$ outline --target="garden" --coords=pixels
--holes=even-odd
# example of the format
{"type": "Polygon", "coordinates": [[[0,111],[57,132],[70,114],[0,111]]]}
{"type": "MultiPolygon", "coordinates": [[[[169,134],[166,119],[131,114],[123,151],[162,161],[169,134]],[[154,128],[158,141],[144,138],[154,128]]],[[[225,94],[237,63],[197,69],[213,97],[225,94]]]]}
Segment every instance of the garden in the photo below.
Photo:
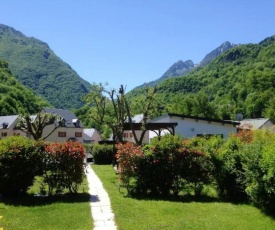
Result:
{"type": "MultiPolygon", "coordinates": [[[[116,168],[112,167],[113,159],[113,146],[96,144],[91,147],[94,160],[92,167],[102,182],[109,195],[116,222],[118,229],[231,229],[275,229],[274,213],[275,201],[275,134],[266,130],[242,131],[225,140],[218,136],[194,138],[187,140],[177,136],[165,135],[160,139],[154,138],[149,145],[139,146],[129,143],[117,143],[116,148],[116,168]]],[[[51,143],[35,142],[19,137],[12,137],[0,141],[0,202],[0,228],[9,229],[92,229],[92,223],[89,205],[88,185],[84,177],[83,166],[83,160],[85,156],[83,146],[76,142],[62,143],[51,143]]]]}
{"type": "Polygon", "coordinates": [[[275,134],[266,130],[248,131],[244,130],[225,140],[218,136],[194,138],[186,140],[176,136],[168,135],[159,139],[155,139],[149,144],[142,146],[137,146],[132,143],[120,143],[116,145],[117,174],[111,166],[111,153],[108,158],[105,150],[111,151],[113,146],[94,146],[96,155],[95,163],[92,167],[101,180],[110,197],[113,210],[115,214],[115,219],[119,229],[249,229],[275,229],[274,210],[275,187],[274,183],[275,161],[275,134]],[[101,158],[108,159],[108,165],[103,165],[101,158]]]}
{"type": "Polygon", "coordinates": [[[22,137],[9,137],[0,141],[0,216],[2,217],[0,221],[0,228],[7,229],[92,229],[92,223],[89,202],[88,184],[84,176],[83,162],[85,155],[84,147],[79,142],[53,143],[45,143],[41,141],[35,141],[22,137]]]}
{"type": "Polygon", "coordinates": [[[262,131],[249,131],[245,130],[225,140],[220,137],[200,137],[184,140],[177,136],[167,135],[159,139],[153,139],[150,144],[143,146],[136,146],[132,143],[120,144],[117,145],[117,156],[119,179],[122,185],[127,189],[127,193],[131,195],[154,196],[160,196],[165,197],[169,196],[190,195],[196,197],[208,195],[209,191],[213,191],[218,199],[225,201],[236,202],[250,202],[267,214],[274,215],[275,209],[275,134],[266,130],[262,131]]]}

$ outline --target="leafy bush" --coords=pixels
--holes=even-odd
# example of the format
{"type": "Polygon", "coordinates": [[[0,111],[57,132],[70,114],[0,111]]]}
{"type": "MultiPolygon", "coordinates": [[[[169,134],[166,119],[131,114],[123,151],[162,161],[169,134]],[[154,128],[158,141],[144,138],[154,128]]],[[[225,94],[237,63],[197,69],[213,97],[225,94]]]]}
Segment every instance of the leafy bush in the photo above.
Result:
{"type": "Polygon", "coordinates": [[[46,152],[44,158],[45,167],[45,171],[43,177],[44,181],[48,186],[49,190],[49,194],[52,194],[54,190],[58,193],[67,188],[72,193],[76,193],[79,186],[82,182],[84,174],[83,162],[85,157],[85,150],[83,146],[78,142],[69,142],[63,143],[52,143],[45,146],[46,152]]]}
{"type": "Polygon", "coordinates": [[[245,190],[245,181],[243,163],[243,153],[242,155],[243,147],[243,143],[238,137],[234,136],[230,136],[228,140],[222,145],[217,154],[213,156],[212,160],[215,166],[214,174],[217,184],[218,195],[222,198],[230,200],[244,200],[247,196],[245,190]]]}
{"type": "Polygon", "coordinates": [[[111,164],[113,161],[113,153],[114,155],[113,149],[113,145],[103,144],[94,143],[92,149],[92,153],[93,159],[95,164],[102,164],[100,165],[107,164],[111,164]]]}
{"type": "Polygon", "coordinates": [[[32,141],[24,137],[9,137],[0,141],[0,193],[7,195],[15,195],[23,193],[26,193],[27,190],[33,183],[35,176],[41,174],[43,169],[42,164],[42,152],[43,148],[41,143],[32,141]]]}
{"type": "Polygon", "coordinates": [[[181,164],[183,159],[183,155],[181,150],[181,146],[182,140],[178,136],[166,135],[159,140],[158,138],[153,139],[151,143],[143,148],[145,155],[144,161],[140,162],[140,168],[137,180],[137,186],[140,191],[168,195],[171,189],[174,194],[178,194],[181,184],[180,172],[181,164]],[[147,170],[150,169],[150,172],[147,170]]]}
{"type": "Polygon", "coordinates": [[[203,153],[184,145],[181,138],[177,136],[166,135],[160,139],[155,138],[150,144],[144,146],[142,150],[139,146],[134,146],[133,144],[129,143],[123,145],[121,144],[117,145],[118,151],[117,158],[118,158],[120,178],[130,191],[142,194],[155,194],[168,195],[172,192],[175,196],[183,189],[185,185],[192,186],[198,195],[201,191],[202,185],[206,183],[210,183],[210,178],[209,167],[211,163],[209,159],[203,153]],[[131,180],[135,182],[130,187],[131,180]]]}
{"type": "Polygon", "coordinates": [[[275,201],[275,153],[275,135],[265,130],[266,131],[259,131],[255,132],[254,137],[255,140],[250,144],[246,146],[245,151],[245,161],[244,159],[246,182],[246,191],[252,202],[265,211],[275,213],[275,209],[274,205],[275,201]]]}

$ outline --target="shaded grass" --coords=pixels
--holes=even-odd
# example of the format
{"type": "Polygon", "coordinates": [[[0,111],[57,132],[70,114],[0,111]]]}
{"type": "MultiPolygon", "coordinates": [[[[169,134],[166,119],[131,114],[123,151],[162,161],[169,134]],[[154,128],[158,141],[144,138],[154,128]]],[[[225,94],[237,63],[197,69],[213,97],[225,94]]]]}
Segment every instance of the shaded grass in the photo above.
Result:
{"type": "Polygon", "coordinates": [[[27,195],[18,197],[5,197],[0,199],[0,216],[3,216],[0,223],[0,226],[6,230],[10,229],[23,230],[37,229],[41,230],[52,229],[70,229],[74,230],[76,229],[85,230],[92,229],[93,224],[92,221],[89,202],[90,196],[88,193],[88,185],[85,179],[79,189],[79,193],[75,194],[66,194],[51,196],[34,196],[39,191],[39,187],[37,183],[30,189],[27,195]]]}
{"type": "Polygon", "coordinates": [[[171,230],[176,229],[231,229],[275,229],[275,220],[265,215],[258,209],[248,204],[237,204],[221,202],[213,197],[203,197],[198,199],[191,196],[187,196],[175,198],[166,198],[156,197],[152,198],[138,197],[130,197],[126,195],[126,191],[122,189],[119,191],[117,184],[117,176],[111,166],[93,165],[92,167],[101,180],[110,197],[112,206],[115,216],[115,220],[120,230],[142,229],[167,229],[171,230]]]}

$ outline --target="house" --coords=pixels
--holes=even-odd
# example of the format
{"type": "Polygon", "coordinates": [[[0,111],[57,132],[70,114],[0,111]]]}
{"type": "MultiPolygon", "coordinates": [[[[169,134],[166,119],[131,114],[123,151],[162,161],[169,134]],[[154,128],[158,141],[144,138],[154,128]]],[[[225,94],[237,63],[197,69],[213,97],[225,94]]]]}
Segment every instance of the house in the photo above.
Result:
{"type": "Polygon", "coordinates": [[[240,121],[239,129],[271,129],[274,125],[270,120],[269,118],[257,118],[253,119],[244,119],[240,121]]]}
{"type": "MultiPolygon", "coordinates": [[[[51,142],[64,142],[70,140],[76,141],[83,142],[83,132],[84,126],[76,116],[71,112],[67,110],[50,108],[44,108],[41,110],[41,114],[46,113],[57,115],[58,119],[55,124],[49,125],[44,128],[42,138],[50,134],[45,140],[51,142]],[[50,133],[61,120],[62,125],[59,127],[51,134],[50,133]]],[[[19,119],[19,115],[13,115],[9,116],[0,116],[0,138],[4,138],[10,136],[25,136],[31,138],[31,136],[20,130],[17,126],[19,119]]],[[[38,117],[35,115],[30,116],[33,121],[38,117]]]]}
{"type": "Polygon", "coordinates": [[[102,138],[100,134],[96,129],[92,128],[90,129],[83,129],[83,143],[93,143],[98,142],[102,140],[102,138]]]}
{"type": "Polygon", "coordinates": [[[45,127],[45,128],[43,132],[43,137],[46,137],[54,128],[57,124],[59,122],[61,122],[61,126],[59,127],[51,134],[44,140],[51,142],[65,142],[69,140],[76,141],[83,143],[83,133],[84,127],[82,123],[80,121],[75,115],[75,114],[67,110],[50,108],[44,108],[41,110],[41,114],[46,113],[57,115],[57,119],[59,119],[53,124],[45,127]]]}
{"type": "Polygon", "coordinates": [[[11,115],[9,116],[0,116],[0,133],[1,131],[0,137],[1,139],[9,136],[20,135],[26,136],[26,134],[17,128],[16,127],[16,126],[18,122],[19,115],[11,115]]]}
{"type": "MultiPolygon", "coordinates": [[[[175,129],[175,133],[186,138],[190,138],[198,136],[211,135],[219,135],[225,138],[229,137],[230,133],[237,134],[237,127],[240,123],[239,122],[223,120],[204,118],[203,117],[191,116],[177,114],[169,113],[169,114],[150,120],[151,123],[168,122],[175,122],[178,124],[175,129]]],[[[149,138],[152,138],[157,135],[153,135],[152,131],[149,138]]]]}

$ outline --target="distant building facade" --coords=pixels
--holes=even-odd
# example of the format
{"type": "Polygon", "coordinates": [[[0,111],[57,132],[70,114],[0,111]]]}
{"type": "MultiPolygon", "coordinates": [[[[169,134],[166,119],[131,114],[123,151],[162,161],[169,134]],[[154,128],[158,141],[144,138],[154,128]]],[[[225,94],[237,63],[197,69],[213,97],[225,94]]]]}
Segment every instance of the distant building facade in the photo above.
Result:
{"type": "MultiPolygon", "coordinates": [[[[163,122],[177,122],[178,124],[175,129],[176,134],[185,138],[190,138],[198,136],[204,136],[219,135],[224,138],[228,138],[231,133],[233,134],[237,134],[237,126],[241,123],[234,121],[229,121],[199,117],[195,116],[190,116],[170,113],[168,114],[149,121],[154,123],[163,122]]],[[[153,138],[155,135],[151,132],[150,138],[153,138]]],[[[163,131],[163,135],[168,132],[163,131]]]]}
{"type": "Polygon", "coordinates": [[[90,129],[83,129],[83,143],[92,144],[92,143],[96,143],[102,140],[102,138],[100,134],[96,129],[92,128],[90,129]]]}
{"type": "MultiPolygon", "coordinates": [[[[51,134],[44,141],[55,142],[65,142],[69,140],[76,141],[83,143],[84,131],[84,127],[80,120],[75,116],[75,114],[67,110],[51,108],[43,108],[40,113],[47,113],[52,114],[57,116],[59,120],[55,120],[55,124],[49,125],[44,128],[42,138],[46,137],[53,130],[57,124],[61,121],[62,125],[59,127],[51,134]]],[[[19,115],[12,115],[10,116],[0,116],[0,139],[5,138],[9,136],[23,136],[31,138],[30,134],[27,134],[19,129],[17,126],[19,119],[19,115]]],[[[36,119],[36,114],[30,117],[34,120],[36,119]]]]}

